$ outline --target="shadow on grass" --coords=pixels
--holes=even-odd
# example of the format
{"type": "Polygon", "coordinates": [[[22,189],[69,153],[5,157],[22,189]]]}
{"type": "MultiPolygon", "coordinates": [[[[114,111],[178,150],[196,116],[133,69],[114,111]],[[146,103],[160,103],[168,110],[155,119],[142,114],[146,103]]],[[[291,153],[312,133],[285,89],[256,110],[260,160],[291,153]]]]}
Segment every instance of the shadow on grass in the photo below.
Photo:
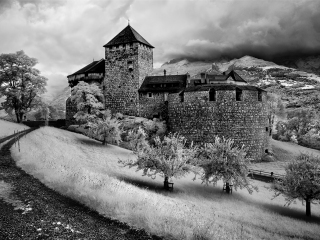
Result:
{"type": "Polygon", "coordinates": [[[264,208],[270,211],[278,214],[284,216],[289,217],[293,219],[305,221],[309,223],[315,223],[320,224],[320,216],[312,216],[312,205],[311,208],[311,217],[308,217],[304,214],[306,214],[306,212],[301,210],[295,209],[290,208],[285,206],[271,204],[269,203],[265,203],[260,205],[264,207],[264,208]]]}
{"type": "Polygon", "coordinates": [[[165,189],[164,188],[163,182],[161,183],[157,182],[159,181],[154,181],[150,178],[143,180],[122,175],[117,177],[118,179],[127,183],[143,189],[149,190],[160,194],[166,195],[170,194],[174,194],[181,193],[181,192],[179,189],[174,187],[172,192],[169,191],[165,189]]]}

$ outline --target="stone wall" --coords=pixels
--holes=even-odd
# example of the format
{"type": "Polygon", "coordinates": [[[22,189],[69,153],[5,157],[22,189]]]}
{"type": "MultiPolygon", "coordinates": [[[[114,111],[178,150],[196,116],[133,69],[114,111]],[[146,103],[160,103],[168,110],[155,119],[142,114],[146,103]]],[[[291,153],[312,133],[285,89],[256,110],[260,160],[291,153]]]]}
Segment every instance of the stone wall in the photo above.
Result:
{"type": "Polygon", "coordinates": [[[105,87],[106,107],[114,112],[119,112],[125,114],[139,116],[139,105],[138,90],[141,85],[144,78],[151,73],[153,66],[153,49],[139,43],[133,43],[118,47],[109,47],[105,49],[105,76],[104,83],[105,87]]]}
{"type": "Polygon", "coordinates": [[[152,93],[152,97],[148,97],[148,93],[140,93],[139,97],[140,115],[141,117],[150,118],[156,117],[165,120],[167,119],[167,114],[168,110],[167,108],[168,104],[169,103],[165,102],[165,98],[164,93],[152,93]]]}
{"type": "Polygon", "coordinates": [[[209,91],[195,92],[184,92],[184,102],[181,102],[181,97],[177,94],[169,94],[168,115],[168,126],[170,131],[182,133],[182,135],[195,142],[213,142],[216,135],[234,139],[236,144],[241,145],[243,144],[249,148],[248,155],[252,158],[256,160],[260,159],[268,147],[269,138],[268,135],[268,126],[266,92],[262,92],[262,101],[258,101],[258,91],[247,90],[243,90],[243,97],[242,101],[236,101],[236,94],[234,90],[220,90],[216,92],[216,101],[209,101],[209,91]]]}

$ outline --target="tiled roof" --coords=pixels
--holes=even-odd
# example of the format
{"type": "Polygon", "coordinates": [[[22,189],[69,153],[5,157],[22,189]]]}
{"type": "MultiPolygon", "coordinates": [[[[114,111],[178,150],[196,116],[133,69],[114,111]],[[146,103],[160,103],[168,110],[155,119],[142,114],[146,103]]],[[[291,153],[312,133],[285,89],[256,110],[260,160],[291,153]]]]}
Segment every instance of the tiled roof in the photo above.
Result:
{"type": "Polygon", "coordinates": [[[141,86],[139,90],[139,92],[178,92],[182,90],[186,87],[187,76],[186,74],[184,75],[176,75],[156,76],[147,76],[141,86]]]}
{"type": "Polygon", "coordinates": [[[102,59],[98,61],[94,61],[86,66],[82,68],[74,73],[70,75],[68,75],[68,77],[71,76],[80,74],[91,73],[105,73],[105,61],[106,60],[102,59]]]}
{"type": "Polygon", "coordinates": [[[185,89],[185,92],[189,92],[204,91],[209,91],[210,89],[214,89],[218,91],[221,90],[236,90],[236,88],[243,90],[260,91],[264,91],[264,92],[266,91],[262,89],[254,86],[244,85],[223,84],[216,84],[218,85],[212,84],[208,84],[204,85],[200,85],[191,87],[185,89]]]}
{"type": "MultiPolygon", "coordinates": [[[[205,78],[208,79],[210,80],[208,81],[226,81],[230,76],[234,81],[239,82],[246,82],[245,80],[241,78],[241,76],[237,74],[234,70],[233,70],[228,73],[224,75],[222,74],[217,74],[216,71],[212,73],[213,72],[207,73],[205,73],[205,78]]],[[[201,78],[201,74],[200,73],[192,77],[194,79],[199,79],[201,78]]]]}
{"type": "Polygon", "coordinates": [[[151,44],[146,41],[140,34],[129,25],[125,28],[110,41],[102,47],[105,47],[123,44],[137,42],[139,42],[148,46],[152,48],[154,48],[151,44]]]}

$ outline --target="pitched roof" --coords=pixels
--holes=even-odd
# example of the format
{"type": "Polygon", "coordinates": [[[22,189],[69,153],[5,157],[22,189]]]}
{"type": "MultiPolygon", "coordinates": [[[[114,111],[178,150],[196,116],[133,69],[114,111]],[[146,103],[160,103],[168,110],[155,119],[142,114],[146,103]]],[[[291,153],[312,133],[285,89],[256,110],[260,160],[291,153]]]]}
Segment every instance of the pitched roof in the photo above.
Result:
{"type": "Polygon", "coordinates": [[[229,77],[232,77],[234,81],[242,82],[246,82],[242,77],[233,70],[231,70],[227,76],[227,80],[229,77]]]}
{"type": "Polygon", "coordinates": [[[156,76],[147,76],[144,80],[139,90],[137,91],[142,92],[178,92],[182,90],[186,87],[187,75],[185,74],[183,75],[176,75],[156,76]]]}
{"type": "Polygon", "coordinates": [[[93,62],[84,67],[72,74],[68,75],[68,77],[74,75],[89,73],[105,73],[105,61],[106,60],[102,59],[98,61],[93,61],[93,62]]]}
{"type": "Polygon", "coordinates": [[[210,89],[214,89],[218,91],[221,90],[236,90],[237,88],[242,90],[261,91],[266,92],[266,91],[258,87],[247,85],[242,85],[224,84],[208,84],[204,85],[200,85],[191,87],[185,89],[185,92],[190,92],[205,91],[209,91],[210,89]]]}
{"type": "Polygon", "coordinates": [[[137,42],[139,42],[148,46],[152,48],[154,48],[151,44],[146,41],[140,34],[129,25],[125,28],[111,40],[106,44],[102,47],[105,47],[123,44],[137,42]]]}

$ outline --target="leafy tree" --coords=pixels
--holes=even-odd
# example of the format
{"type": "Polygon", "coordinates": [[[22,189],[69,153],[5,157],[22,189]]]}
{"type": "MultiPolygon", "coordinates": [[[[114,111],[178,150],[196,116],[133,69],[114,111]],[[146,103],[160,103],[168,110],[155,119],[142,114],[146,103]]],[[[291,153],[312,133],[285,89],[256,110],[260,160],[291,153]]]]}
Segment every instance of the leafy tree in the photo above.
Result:
{"type": "Polygon", "coordinates": [[[158,173],[164,178],[164,188],[168,190],[168,180],[173,177],[177,178],[181,177],[190,172],[196,173],[199,169],[190,163],[195,157],[197,153],[197,148],[192,144],[188,146],[185,138],[177,134],[170,134],[161,140],[158,135],[154,140],[154,145],[150,145],[145,139],[146,135],[140,127],[138,131],[131,134],[131,139],[140,139],[142,142],[134,142],[134,152],[137,157],[136,160],[119,161],[122,165],[132,167],[137,167],[137,171],[142,170],[144,175],[148,176],[154,179],[158,173]],[[134,136],[135,133],[137,137],[134,136]]]}
{"type": "Polygon", "coordinates": [[[90,122],[89,123],[89,128],[88,135],[91,137],[96,137],[104,142],[101,143],[106,146],[107,142],[108,141],[115,141],[118,145],[120,141],[121,143],[121,134],[122,132],[120,128],[120,123],[116,118],[112,118],[110,110],[107,110],[103,112],[103,114],[102,118],[97,118],[90,122]]]}
{"type": "Polygon", "coordinates": [[[277,116],[281,118],[284,118],[285,116],[286,115],[284,106],[279,96],[275,94],[269,93],[267,94],[268,112],[269,125],[270,133],[270,137],[272,134],[272,128],[275,121],[275,117],[277,116]]]}
{"type": "Polygon", "coordinates": [[[206,183],[212,183],[216,184],[219,180],[223,180],[223,182],[228,184],[232,183],[236,191],[239,187],[240,189],[245,188],[251,193],[258,188],[254,186],[250,183],[248,176],[248,165],[250,164],[250,160],[247,156],[244,146],[240,147],[234,146],[234,140],[230,139],[221,138],[217,136],[214,142],[205,144],[199,151],[199,155],[198,166],[203,167],[203,174],[201,177],[202,181],[206,183]]]}
{"type": "Polygon", "coordinates": [[[21,122],[24,114],[30,111],[41,103],[39,95],[45,92],[45,88],[47,79],[39,74],[41,72],[33,67],[37,64],[37,60],[28,56],[22,51],[15,52],[17,53],[1,54],[0,57],[0,97],[5,95],[6,99],[1,105],[3,109],[8,113],[14,111],[16,118],[17,122],[21,122]]]}
{"type": "Polygon", "coordinates": [[[273,188],[276,197],[282,194],[286,196],[286,204],[289,205],[297,199],[304,200],[306,201],[306,215],[311,217],[311,202],[320,202],[320,158],[315,156],[302,153],[294,160],[286,166],[286,174],[282,180],[275,181],[273,188]]]}
{"type": "Polygon", "coordinates": [[[81,81],[75,86],[72,90],[71,100],[75,102],[76,102],[78,111],[74,116],[76,120],[82,123],[94,122],[96,118],[100,116],[101,114],[101,109],[103,109],[103,103],[102,105],[103,97],[102,90],[95,84],[89,84],[85,82],[81,81]]]}

